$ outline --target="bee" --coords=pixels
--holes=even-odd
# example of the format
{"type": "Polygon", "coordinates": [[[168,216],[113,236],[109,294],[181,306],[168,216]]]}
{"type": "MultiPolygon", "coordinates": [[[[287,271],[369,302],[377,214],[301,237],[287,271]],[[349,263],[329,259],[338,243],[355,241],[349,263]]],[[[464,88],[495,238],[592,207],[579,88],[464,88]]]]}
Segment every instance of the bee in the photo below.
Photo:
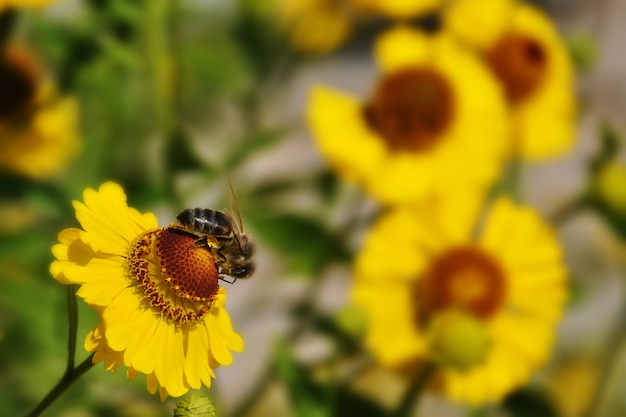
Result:
{"type": "Polygon", "coordinates": [[[227,212],[211,209],[200,208],[186,209],[179,213],[177,217],[180,228],[199,237],[191,246],[204,247],[211,251],[214,257],[215,263],[221,274],[228,275],[236,279],[250,278],[255,269],[252,258],[255,248],[254,243],[249,235],[244,232],[240,213],[231,186],[231,205],[237,217],[237,221],[227,212]]]}

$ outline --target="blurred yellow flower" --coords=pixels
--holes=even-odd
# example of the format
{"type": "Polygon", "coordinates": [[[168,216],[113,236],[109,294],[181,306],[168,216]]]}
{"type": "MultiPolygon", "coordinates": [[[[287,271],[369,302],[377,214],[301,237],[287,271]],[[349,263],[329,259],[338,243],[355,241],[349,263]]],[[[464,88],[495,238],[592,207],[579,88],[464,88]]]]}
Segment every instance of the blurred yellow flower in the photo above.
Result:
{"type": "Polygon", "coordinates": [[[353,0],[360,2],[363,8],[367,8],[376,13],[387,16],[394,19],[403,20],[407,20],[433,11],[443,4],[443,0],[353,0]]]}
{"type": "Polygon", "coordinates": [[[0,0],[0,12],[7,8],[39,8],[47,6],[58,1],[59,0],[0,0]]]}
{"type": "Polygon", "coordinates": [[[348,38],[352,31],[355,18],[355,12],[351,0],[277,0],[279,4],[279,17],[280,25],[286,33],[293,49],[306,53],[327,53],[337,48],[348,38]]]}
{"type": "Polygon", "coordinates": [[[85,189],[83,202],[74,201],[76,216],[82,227],[66,229],[59,234],[59,243],[52,248],[56,259],[51,266],[51,273],[60,283],[81,285],[76,294],[99,313],[102,323],[88,334],[85,343],[86,350],[95,352],[94,363],[104,361],[105,369],[115,371],[122,365],[126,365],[128,378],[132,379],[140,373],[147,375],[147,388],[152,393],[159,392],[162,399],[168,396],[180,396],[192,389],[199,389],[203,384],[209,387],[215,375],[213,369],[221,365],[228,365],[233,361],[231,351],[240,351],[244,348],[241,336],[233,331],[229,316],[225,309],[226,293],[218,284],[218,273],[210,252],[199,248],[189,250],[197,238],[173,228],[159,228],[155,216],[151,213],[142,214],[126,205],[126,197],[120,185],[111,182],[101,185],[100,190],[85,189]]]}
{"type": "Polygon", "coordinates": [[[421,198],[435,188],[457,186],[476,186],[484,189],[498,175],[505,152],[509,124],[504,97],[496,81],[480,61],[445,34],[431,37],[406,27],[398,27],[381,36],[375,46],[375,54],[381,75],[372,97],[364,103],[351,95],[320,86],[313,89],[308,109],[308,119],[318,146],[340,174],[365,186],[369,193],[384,204],[410,201],[421,198]]]}
{"type": "Polygon", "coordinates": [[[7,45],[0,52],[0,89],[3,93],[0,97],[0,168],[38,179],[43,179],[61,170],[78,151],[81,146],[77,131],[78,105],[72,98],[58,97],[52,85],[42,76],[40,67],[30,51],[23,46],[7,45]]]}
{"type": "Polygon", "coordinates": [[[446,28],[452,31],[461,39],[479,50],[494,73],[500,79],[511,105],[513,121],[514,152],[529,160],[540,160],[561,155],[572,147],[575,134],[576,110],[573,69],[565,47],[554,25],[540,10],[529,4],[512,0],[456,0],[446,10],[444,19],[446,28]]]}
{"type": "Polygon", "coordinates": [[[450,399],[473,405],[498,402],[508,393],[527,382],[531,375],[549,356],[555,337],[555,328],[561,316],[567,296],[566,275],[560,246],[552,230],[529,208],[517,207],[504,197],[494,200],[482,217],[476,197],[469,194],[432,198],[422,204],[409,208],[399,208],[385,214],[373,227],[357,260],[354,284],[351,293],[352,300],[368,313],[369,327],[365,342],[382,365],[407,373],[429,360],[438,364],[434,387],[450,399]]]}

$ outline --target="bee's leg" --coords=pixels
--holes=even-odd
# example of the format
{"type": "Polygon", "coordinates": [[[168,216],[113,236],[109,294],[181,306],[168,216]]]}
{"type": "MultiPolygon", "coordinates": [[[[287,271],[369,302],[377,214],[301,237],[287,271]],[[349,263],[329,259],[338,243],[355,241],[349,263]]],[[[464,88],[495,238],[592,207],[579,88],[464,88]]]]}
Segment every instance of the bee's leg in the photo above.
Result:
{"type": "Polygon", "coordinates": [[[220,274],[219,279],[229,284],[234,284],[237,280],[236,278],[232,278],[232,281],[230,281],[223,276],[221,275],[220,274]]]}
{"type": "Polygon", "coordinates": [[[206,246],[207,246],[211,247],[207,239],[207,237],[201,237],[203,238],[199,238],[188,246],[185,251],[186,254],[191,248],[200,248],[206,246]]]}

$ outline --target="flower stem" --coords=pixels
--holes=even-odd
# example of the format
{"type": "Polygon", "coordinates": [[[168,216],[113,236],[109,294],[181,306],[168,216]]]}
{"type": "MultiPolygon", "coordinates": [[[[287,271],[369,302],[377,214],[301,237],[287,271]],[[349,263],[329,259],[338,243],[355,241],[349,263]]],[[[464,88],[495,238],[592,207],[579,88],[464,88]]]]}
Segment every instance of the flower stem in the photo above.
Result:
{"type": "Polygon", "coordinates": [[[419,401],[435,369],[435,365],[429,362],[425,364],[412,381],[397,409],[390,415],[393,417],[407,417],[411,415],[413,410],[419,401]]]}
{"type": "Polygon", "coordinates": [[[67,296],[68,318],[69,323],[68,340],[68,353],[66,369],[64,375],[71,373],[74,368],[75,364],[76,341],[77,337],[78,318],[77,305],[74,285],[67,285],[67,296]]]}
{"type": "Polygon", "coordinates": [[[59,381],[43,399],[31,412],[26,415],[28,417],[34,417],[38,416],[50,406],[55,401],[77,380],[85,373],[94,366],[92,359],[94,355],[93,353],[76,367],[65,373],[63,377],[59,381]]]}

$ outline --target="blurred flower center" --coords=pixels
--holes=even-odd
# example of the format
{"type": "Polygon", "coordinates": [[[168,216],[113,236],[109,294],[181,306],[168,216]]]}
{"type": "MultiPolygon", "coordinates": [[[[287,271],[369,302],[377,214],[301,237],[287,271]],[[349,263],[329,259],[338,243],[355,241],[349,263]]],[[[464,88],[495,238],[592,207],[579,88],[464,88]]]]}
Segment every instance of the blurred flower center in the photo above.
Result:
{"type": "Polygon", "coordinates": [[[524,100],[535,92],[546,75],[548,64],[548,58],[544,48],[537,40],[525,35],[511,34],[502,38],[487,54],[486,59],[495,74],[504,85],[505,91],[509,99],[514,103],[524,100]]]}
{"type": "Polygon", "coordinates": [[[418,320],[429,319],[433,313],[449,308],[454,308],[469,312],[480,318],[486,318],[495,312],[502,303],[505,293],[505,281],[503,273],[498,263],[487,254],[476,248],[467,246],[453,249],[445,252],[435,259],[422,279],[418,282],[414,293],[418,310],[418,320]]]}
{"type": "Polygon", "coordinates": [[[7,119],[11,117],[22,110],[30,104],[34,98],[37,88],[37,83],[36,68],[34,63],[31,58],[20,52],[16,49],[6,49],[1,53],[0,60],[0,121],[7,119]]]}
{"type": "Polygon", "coordinates": [[[198,322],[209,310],[214,297],[217,293],[219,288],[218,282],[219,276],[212,254],[204,247],[193,245],[197,240],[196,236],[174,228],[168,227],[147,232],[140,237],[131,248],[129,259],[129,270],[132,276],[139,284],[139,288],[143,290],[150,306],[160,312],[163,317],[177,324],[198,322]]]}
{"type": "Polygon", "coordinates": [[[427,68],[408,68],[389,75],[381,81],[375,93],[373,101],[365,109],[365,116],[370,126],[384,137],[390,149],[395,150],[424,151],[432,147],[440,136],[449,126],[453,116],[453,96],[451,88],[446,80],[436,72],[427,68]]]}

